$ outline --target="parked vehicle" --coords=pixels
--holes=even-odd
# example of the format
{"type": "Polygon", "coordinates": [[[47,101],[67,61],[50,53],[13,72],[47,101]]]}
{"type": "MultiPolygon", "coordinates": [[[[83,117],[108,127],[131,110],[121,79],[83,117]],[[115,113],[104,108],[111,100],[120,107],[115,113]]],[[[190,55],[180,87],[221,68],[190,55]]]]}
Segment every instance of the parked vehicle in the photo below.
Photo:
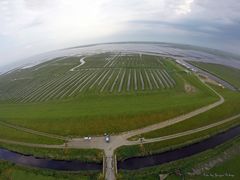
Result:
{"type": "Polygon", "coordinates": [[[110,135],[109,135],[106,133],[104,133],[105,138],[105,142],[109,143],[110,141],[110,135]]]}
{"type": "Polygon", "coordinates": [[[89,136],[87,136],[83,138],[85,139],[83,140],[91,140],[93,138],[89,136]]]}

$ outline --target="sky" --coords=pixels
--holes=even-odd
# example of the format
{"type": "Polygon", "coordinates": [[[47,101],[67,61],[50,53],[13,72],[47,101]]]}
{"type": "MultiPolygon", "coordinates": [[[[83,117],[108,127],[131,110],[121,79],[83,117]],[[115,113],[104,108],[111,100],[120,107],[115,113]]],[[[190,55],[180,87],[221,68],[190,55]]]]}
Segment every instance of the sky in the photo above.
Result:
{"type": "Polygon", "coordinates": [[[57,49],[86,44],[106,42],[131,41],[154,41],[190,44],[220,49],[240,54],[240,0],[0,0],[0,65],[4,65],[14,61],[40,53],[57,49]]]}

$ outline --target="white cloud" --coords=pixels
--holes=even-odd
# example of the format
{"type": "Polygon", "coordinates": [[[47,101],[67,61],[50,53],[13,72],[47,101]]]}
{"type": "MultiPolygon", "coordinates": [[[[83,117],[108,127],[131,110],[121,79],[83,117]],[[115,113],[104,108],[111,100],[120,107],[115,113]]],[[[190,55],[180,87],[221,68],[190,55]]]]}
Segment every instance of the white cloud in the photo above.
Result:
{"type": "Polygon", "coordinates": [[[143,20],[158,19],[160,18],[165,21],[179,18],[180,15],[185,15],[191,11],[191,4],[194,0],[181,0],[177,1],[173,0],[134,0],[130,1],[126,0],[115,1],[109,0],[94,0],[90,1],[80,0],[53,0],[49,1],[45,0],[10,0],[12,1],[3,0],[4,4],[2,7],[6,12],[1,13],[0,14],[3,17],[10,20],[2,22],[2,26],[0,33],[9,34],[13,35],[27,32],[26,27],[30,28],[34,21],[40,21],[38,28],[51,34],[51,35],[64,37],[66,34],[74,36],[78,35],[79,38],[88,36],[91,37],[106,35],[110,33],[114,33],[122,28],[126,28],[123,22],[134,20],[143,20]],[[6,11],[10,13],[7,16],[6,11]]]}
{"type": "MultiPolygon", "coordinates": [[[[157,30],[155,26],[138,26],[134,27],[128,22],[137,21],[156,21],[170,23],[179,23],[191,20],[193,22],[202,21],[200,22],[217,23],[226,25],[233,24],[240,19],[240,0],[234,0],[170,0],[78,0],[0,0],[0,46],[5,47],[0,50],[0,55],[7,57],[11,47],[16,51],[22,52],[20,56],[32,55],[29,53],[37,53],[53,49],[65,47],[69,45],[73,45],[89,43],[93,43],[99,39],[107,41],[111,41],[108,37],[116,37],[120,34],[126,33],[130,31],[138,33],[146,32],[145,39],[152,33],[163,37],[167,35],[170,42],[171,39],[170,33],[185,39],[188,44],[191,39],[185,38],[186,34],[191,34],[191,38],[196,33],[197,36],[204,36],[206,37],[204,33],[200,34],[193,31],[191,29],[185,30],[181,27],[170,27],[166,25],[159,26],[157,30]],[[6,45],[6,41],[2,41],[1,37],[13,44],[6,45]]],[[[207,32],[218,32],[217,28],[208,25],[204,25],[200,29],[207,32]]],[[[142,37],[138,37],[140,41],[142,37]]]]}
{"type": "Polygon", "coordinates": [[[191,5],[193,4],[194,0],[186,0],[178,6],[176,10],[177,14],[184,15],[185,15],[191,12],[191,5]]]}

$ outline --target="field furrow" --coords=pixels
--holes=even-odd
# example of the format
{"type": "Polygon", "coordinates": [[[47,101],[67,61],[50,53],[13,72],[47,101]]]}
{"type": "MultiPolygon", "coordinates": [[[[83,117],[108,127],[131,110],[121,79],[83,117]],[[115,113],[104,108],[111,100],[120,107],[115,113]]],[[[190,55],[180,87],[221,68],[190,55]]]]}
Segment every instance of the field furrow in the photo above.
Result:
{"type": "Polygon", "coordinates": [[[87,70],[83,70],[83,72],[78,74],[80,75],[79,76],[71,82],[68,86],[67,90],[63,91],[56,96],[60,99],[63,99],[65,97],[69,95],[67,94],[70,94],[79,83],[79,82],[85,78],[89,73],[89,71],[87,70]]]}
{"type": "Polygon", "coordinates": [[[153,72],[155,75],[155,76],[157,79],[159,83],[162,88],[166,88],[165,87],[162,81],[160,75],[159,77],[159,73],[158,75],[155,69],[153,72]]]}
{"type": "Polygon", "coordinates": [[[160,70],[158,72],[165,85],[165,87],[170,88],[170,85],[169,85],[167,80],[165,78],[160,70]]]}
{"type": "Polygon", "coordinates": [[[73,76],[66,80],[64,81],[66,82],[61,83],[56,87],[53,88],[48,95],[45,95],[44,98],[43,98],[39,101],[47,101],[51,99],[55,96],[60,92],[63,92],[68,84],[77,79],[79,75],[79,73],[75,73],[73,76]]]}
{"type": "Polygon", "coordinates": [[[86,76],[85,77],[82,82],[81,81],[79,85],[78,83],[78,86],[68,95],[71,96],[76,95],[76,91],[77,93],[84,84],[86,82],[94,76],[94,72],[93,74],[92,71],[89,71],[89,74],[86,76]]]}
{"type": "Polygon", "coordinates": [[[139,71],[140,78],[142,90],[144,90],[145,86],[143,78],[142,73],[143,72],[139,71]]]}
{"type": "Polygon", "coordinates": [[[147,79],[148,84],[151,91],[153,88],[153,87],[148,74],[145,68],[144,72],[147,79]]]}
{"type": "Polygon", "coordinates": [[[109,73],[110,71],[109,69],[100,80],[98,83],[98,86],[100,86],[109,73]]]}
{"type": "Polygon", "coordinates": [[[173,83],[171,81],[165,73],[166,72],[162,71],[162,74],[168,83],[170,87],[173,87],[173,83]]]}
{"type": "Polygon", "coordinates": [[[90,85],[89,89],[91,90],[99,81],[108,71],[109,70],[103,70],[102,72],[94,82],[90,85]]]}
{"type": "Polygon", "coordinates": [[[128,76],[127,87],[127,91],[130,91],[131,81],[131,69],[129,69],[129,70],[128,74],[129,72],[128,76]]]}
{"type": "Polygon", "coordinates": [[[27,98],[24,98],[22,102],[32,102],[39,98],[40,98],[46,94],[52,87],[59,83],[59,81],[61,81],[63,79],[68,78],[68,76],[66,76],[62,78],[58,78],[55,80],[51,81],[51,83],[47,84],[48,85],[41,87],[43,88],[36,89],[36,91],[34,91],[31,95],[26,97],[27,98]]]}
{"type": "Polygon", "coordinates": [[[36,95],[38,96],[35,96],[33,99],[32,98],[30,102],[36,101],[39,102],[37,101],[42,101],[56,91],[57,91],[60,86],[73,77],[75,77],[73,76],[77,73],[76,72],[72,73],[65,75],[65,77],[61,78],[59,78],[59,79],[56,83],[51,85],[51,86],[48,87],[48,89],[43,90],[42,93],[37,93],[41,96],[36,95]]]}
{"type": "Polygon", "coordinates": [[[121,92],[122,90],[122,88],[125,76],[126,72],[126,71],[125,69],[122,75],[120,83],[118,88],[118,92],[121,92]]]}
{"type": "Polygon", "coordinates": [[[159,86],[153,74],[152,70],[150,70],[150,73],[154,83],[157,89],[159,89],[159,86]]]}
{"type": "Polygon", "coordinates": [[[115,87],[117,83],[119,78],[122,71],[122,69],[120,69],[111,87],[110,92],[113,92],[114,88],[115,87]]]}
{"type": "Polygon", "coordinates": [[[99,71],[93,73],[91,78],[80,88],[79,92],[82,92],[84,89],[85,88],[92,82],[97,75],[98,75],[99,71]]]}
{"type": "Polygon", "coordinates": [[[108,84],[114,73],[114,71],[112,71],[110,75],[105,82],[100,91],[101,92],[103,92],[106,87],[108,84]]]}
{"type": "Polygon", "coordinates": [[[174,79],[170,76],[168,72],[164,69],[163,71],[172,83],[174,85],[176,85],[176,83],[174,79]]]}
{"type": "Polygon", "coordinates": [[[163,89],[174,88],[177,81],[174,70],[169,69],[171,66],[166,58],[148,55],[140,53],[103,53],[91,55],[73,55],[60,60],[53,59],[38,65],[31,70],[25,70],[17,71],[10,75],[4,75],[0,81],[4,79],[4,82],[0,84],[0,90],[3,89],[5,90],[0,92],[5,97],[0,99],[6,99],[10,102],[20,103],[39,102],[45,102],[53,100],[60,100],[81,94],[96,94],[109,92],[130,93],[147,90],[148,91],[159,89],[163,89]],[[84,63],[80,61],[81,64],[79,66],[79,58],[84,58],[84,63]],[[19,77],[20,72],[24,72],[25,74],[19,77]],[[69,71],[69,69],[73,69],[73,71],[69,71]],[[32,79],[35,77],[34,82],[32,79]],[[38,69],[35,72],[34,69],[38,69]]]}
{"type": "Polygon", "coordinates": [[[48,86],[55,81],[57,80],[55,79],[51,79],[53,80],[47,81],[45,82],[38,86],[38,85],[32,87],[34,88],[30,89],[26,90],[28,91],[23,92],[23,93],[16,101],[22,102],[33,95],[36,91],[40,91],[39,90],[48,86]]]}
{"type": "Polygon", "coordinates": [[[137,76],[136,69],[134,69],[134,88],[136,92],[138,89],[137,80],[137,76]]]}

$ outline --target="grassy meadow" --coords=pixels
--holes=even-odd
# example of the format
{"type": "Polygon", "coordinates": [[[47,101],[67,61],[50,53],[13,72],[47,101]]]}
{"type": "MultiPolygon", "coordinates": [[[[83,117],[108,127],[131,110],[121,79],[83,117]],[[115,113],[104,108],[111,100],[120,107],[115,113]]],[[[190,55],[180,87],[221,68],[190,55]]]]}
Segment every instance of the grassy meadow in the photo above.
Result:
{"type": "Polygon", "coordinates": [[[211,73],[228,82],[239,89],[240,89],[240,70],[236,68],[226,66],[218,64],[209,63],[201,62],[194,62],[192,61],[191,63],[204,70],[206,70],[211,73]]]}
{"type": "Polygon", "coordinates": [[[212,86],[225,98],[225,102],[221,105],[213,109],[199,115],[191,118],[179,123],[154,131],[141,135],[146,138],[151,138],[163,136],[177,133],[182,132],[196,128],[197,128],[220,121],[232,116],[236,115],[240,113],[240,93],[231,91],[226,89],[218,88],[220,87],[212,86]]]}
{"type": "MultiPolygon", "coordinates": [[[[225,98],[225,102],[221,105],[211,110],[196,116],[188,119],[184,121],[161,129],[131,138],[132,139],[138,139],[139,137],[152,138],[170,135],[205,126],[225,119],[232,116],[236,115],[240,113],[240,94],[237,92],[235,92],[215,86],[211,86],[225,98]]],[[[181,137],[163,141],[155,143],[144,144],[143,146],[138,145],[134,146],[125,146],[118,148],[117,152],[119,159],[125,159],[134,156],[142,156],[155,153],[161,152],[165,150],[170,149],[178,148],[191,143],[196,142],[219,132],[222,130],[227,129],[240,123],[240,119],[239,118],[223,124],[209,129],[204,131],[181,137]]]]}
{"type": "Polygon", "coordinates": [[[55,139],[42,136],[32,134],[18,130],[12,128],[6,127],[0,124],[0,139],[16,141],[21,142],[33,143],[42,144],[63,144],[64,142],[63,140],[55,139]]]}
{"type": "MultiPolygon", "coordinates": [[[[76,96],[61,100],[55,100],[39,102],[11,102],[0,103],[0,116],[1,120],[36,130],[46,132],[69,136],[101,135],[105,132],[113,133],[117,133],[142,127],[162,121],[188,112],[215,101],[219,98],[202,83],[198,79],[195,75],[186,73],[182,68],[173,61],[169,59],[161,60],[158,66],[164,68],[171,76],[175,82],[174,88],[161,89],[157,90],[147,90],[139,92],[132,91],[118,94],[105,93],[95,94],[90,92],[83,93],[76,96]],[[195,89],[189,92],[184,88],[187,84],[195,89]]],[[[159,62],[155,60],[148,62],[153,63],[159,62]]],[[[133,65],[138,64],[133,59],[133,65]]],[[[132,63],[125,65],[128,67],[132,63]]]]}

